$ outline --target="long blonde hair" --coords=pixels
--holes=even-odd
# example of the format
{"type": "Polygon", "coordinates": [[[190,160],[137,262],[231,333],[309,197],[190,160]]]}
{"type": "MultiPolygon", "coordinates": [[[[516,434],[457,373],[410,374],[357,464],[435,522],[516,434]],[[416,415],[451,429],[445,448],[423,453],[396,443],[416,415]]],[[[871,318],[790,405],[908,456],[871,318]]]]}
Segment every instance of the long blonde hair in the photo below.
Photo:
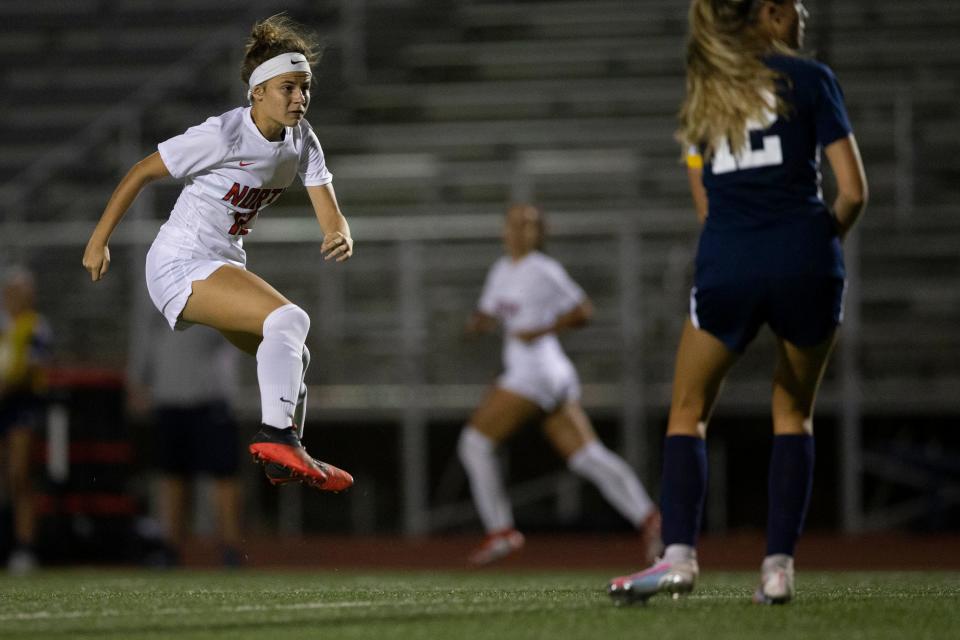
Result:
{"type": "Polygon", "coordinates": [[[772,109],[779,115],[787,114],[787,106],[775,91],[779,74],[764,64],[761,58],[772,51],[793,55],[793,50],[763,34],[758,24],[758,16],[764,2],[783,3],[790,0],[692,0],[689,12],[689,30],[686,59],[686,96],[679,115],[680,126],[676,136],[686,150],[689,146],[703,146],[706,159],[711,157],[718,144],[725,138],[734,152],[746,143],[748,121],[764,121],[764,115],[772,109]],[[776,104],[771,106],[769,99],[771,95],[776,97],[776,104]]]}

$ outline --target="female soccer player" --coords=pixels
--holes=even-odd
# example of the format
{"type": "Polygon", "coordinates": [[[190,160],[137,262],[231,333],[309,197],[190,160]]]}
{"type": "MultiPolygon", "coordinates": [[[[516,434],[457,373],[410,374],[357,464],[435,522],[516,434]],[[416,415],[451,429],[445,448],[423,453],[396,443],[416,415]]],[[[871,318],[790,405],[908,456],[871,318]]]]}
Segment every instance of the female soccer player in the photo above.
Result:
{"type": "Polygon", "coordinates": [[[644,556],[650,559],[659,551],[659,514],[631,468],[599,441],[579,401],[580,387],[577,373],[560,346],[557,333],[586,324],[592,315],[592,305],[581,288],[572,280],[558,262],[539,251],[543,238],[543,216],[535,206],[515,205],[507,211],[503,238],[507,253],[494,264],[488,273],[478,307],[468,323],[468,332],[489,332],[502,322],[505,334],[503,358],[506,369],[462,431],[457,450],[468,475],[474,501],[488,537],[470,557],[471,564],[488,564],[523,547],[524,536],[515,529],[509,501],[496,463],[495,448],[528,421],[539,420],[549,441],[572,470],[595,484],[602,494],[630,523],[640,530],[644,556]]]}
{"type": "Polygon", "coordinates": [[[690,314],[679,342],[664,457],[661,503],[665,552],[662,560],[645,571],[612,580],[608,590],[617,602],[641,601],[657,593],[689,592],[698,576],[696,545],[707,479],[705,429],[724,376],[764,323],[770,326],[777,338],[777,362],[773,377],[772,411],[774,440],[769,469],[767,547],[755,602],[786,603],[794,594],[793,557],[811,492],[814,454],[812,419],[815,396],[841,320],[845,273],[840,242],[864,210],[867,197],[866,178],[837,81],[828,67],[798,55],[807,13],[801,2],[792,0],[692,0],[687,58],[687,95],[680,114],[679,140],[695,149],[688,158],[690,183],[702,229],[696,260],[695,280],[690,299],[690,314]],[[823,149],[837,180],[838,194],[831,208],[821,198],[819,157],[823,149]]]}
{"type": "Polygon", "coordinates": [[[135,164],[116,188],[86,246],[82,263],[95,282],[104,276],[110,264],[109,237],[137,195],[149,183],[169,175],[186,183],[167,222],[162,226],[146,257],[146,280],[151,299],[174,330],[193,323],[211,326],[242,350],[256,357],[262,408],[262,426],[248,448],[274,485],[298,480],[322,490],[340,491],[354,482],[347,472],[309,457],[300,441],[306,397],[304,374],[310,358],[305,342],[310,322],[307,314],[246,268],[242,237],[250,232],[261,210],[276,201],[298,174],[306,188],[324,236],[320,249],[326,260],[341,262],[351,257],[354,249],[349,227],[339,208],[321,147],[305,116],[310,101],[311,63],[316,61],[314,46],[302,29],[280,14],[253,25],[240,75],[248,90],[249,107],[238,107],[159,144],[157,151],[135,164]]]}

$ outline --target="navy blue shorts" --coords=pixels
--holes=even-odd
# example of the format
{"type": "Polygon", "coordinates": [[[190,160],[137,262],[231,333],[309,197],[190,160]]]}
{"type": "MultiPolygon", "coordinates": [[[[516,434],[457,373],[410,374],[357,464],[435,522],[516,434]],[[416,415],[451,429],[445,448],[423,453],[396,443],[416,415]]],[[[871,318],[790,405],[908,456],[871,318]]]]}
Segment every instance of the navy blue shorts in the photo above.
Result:
{"type": "Polygon", "coordinates": [[[163,472],[171,475],[184,476],[207,474],[216,477],[235,476],[239,467],[239,441],[237,425],[228,406],[221,401],[183,408],[166,406],[159,406],[156,411],[156,465],[163,472]]]}
{"type": "Polygon", "coordinates": [[[0,437],[4,436],[10,429],[26,428],[38,431],[45,423],[45,404],[42,398],[30,393],[16,393],[3,397],[0,401],[0,437]]]}
{"type": "Polygon", "coordinates": [[[792,276],[760,279],[734,283],[714,284],[703,288],[695,287],[691,290],[690,313],[693,325],[715,336],[734,352],[742,353],[764,324],[768,325],[777,336],[798,347],[810,347],[820,344],[831,335],[842,320],[845,279],[829,276],[792,276]]]}

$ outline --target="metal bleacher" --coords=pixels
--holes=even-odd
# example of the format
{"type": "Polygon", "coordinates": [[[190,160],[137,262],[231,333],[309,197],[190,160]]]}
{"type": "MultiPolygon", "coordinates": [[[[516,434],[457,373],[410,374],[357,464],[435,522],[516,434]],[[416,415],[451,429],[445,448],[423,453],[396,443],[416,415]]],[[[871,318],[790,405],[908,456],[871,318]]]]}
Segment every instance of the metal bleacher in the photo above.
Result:
{"type": "MultiPolygon", "coordinates": [[[[114,243],[116,271],[94,289],[78,265],[83,241],[122,171],[161,140],[243,100],[237,70],[242,42],[252,20],[282,8],[318,29],[331,46],[319,70],[309,118],[325,148],[339,198],[357,236],[357,259],[337,271],[322,265],[313,241],[319,236],[302,192],[292,189],[249,237],[250,266],[307,309],[314,319],[310,348],[325,367],[310,370],[320,403],[334,416],[403,416],[407,444],[417,442],[427,417],[462,418],[498,366],[495,347],[460,340],[460,327],[499,248],[499,216],[508,200],[533,198],[549,212],[550,249],[593,296],[598,310],[595,325],[564,339],[584,379],[589,408],[624,423],[622,446],[635,463],[647,455],[629,433],[648,414],[665,410],[676,338],[685,305],[696,229],[674,132],[682,90],[686,3],[675,0],[461,0],[443,3],[414,0],[255,2],[247,0],[35,0],[29,3],[0,3],[0,48],[6,92],[0,99],[0,193],[11,206],[0,228],[3,261],[25,260],[40,271],[42,304],[56,320],[62,359],[122,367],[135,332],[129,309],[141,304],[138,259],[176,193],[177,185],[158,186],[122,226],[114,243]],[[411,392],[431,402],[410,403],[411,392]],[[646,391],[629,393],[639,379],[646,391]]],[[[855,261],[854,331],[829,373],[821,404],[827,414],[844,415],[853,383],[860,412],[938,415],[960,413],[960,270],[960,158],[955,151],[960,129],[960,47],[955,36],[960,9],[936,0],[811,0],[811,46],[834,68],[843,86],[871,182],[872,202],[848,256],[855,261]]],[[[762,347],[749,353],[730,381],[728,400],[759,416],[766,412],[770,356],[762,347]]],[[[406,505],[404,525],[410,532],[434,527],[425,497],[406,505]]],[[[407,496],[420,492],[423,478],[407,477],[407,496]]],[[[848,528],[865,525],[856,513],[848,528]]]]}

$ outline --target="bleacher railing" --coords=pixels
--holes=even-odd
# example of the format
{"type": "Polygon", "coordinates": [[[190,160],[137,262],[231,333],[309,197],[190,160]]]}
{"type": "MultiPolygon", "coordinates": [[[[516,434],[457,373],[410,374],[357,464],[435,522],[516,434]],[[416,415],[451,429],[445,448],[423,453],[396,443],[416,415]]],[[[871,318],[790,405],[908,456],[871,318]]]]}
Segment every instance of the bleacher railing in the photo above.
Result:
{"type": "MultiPolygon", "coordinates": [[[[311,390],[312,404],[340,420],[388,419],[396,422],[401,432],[396,453],[402,477],[404,531],[417,535],[467,521],[474,516],[471,504],[429,504],[427,424],[436,417],[466,416],[479,399],[485,386],[451,381],[428,383],[424,374],[424,360],[428,352],[425,293],[429,276],[422,259],[426,252],[469,239],[498,244],[502,219],[498,214],[450,216],[425,215],[381,218],[359,217],[350,221],[358,243],[356,261],[370,259],[363,250],[376,245],[393,247],[400,262],[380,265],[384,273],[394,274],[397,290],[404,292],[392,313],[399,338],[397,345],[404,378],[388,384],[320,385],[311,390]]],[[[647,416],[665,413],[670,394],[668,383],[646,381],[639,363],[651,352],[673,346],[646,344],[644,325],[654,311],[646,306],[641,286],[644,251],[650,240],[666,233],[693,236],[696,231],[691,211],[621,211],[602,213],[553,213],[550,218],[550,238],[602,243],[617,250],[590,254],[604,273],[614,273],[612,299],[617,300],[616,321],[605,343],[615,345],[619,369],[612,383],[584,379],[584,402],[587,408],[613,417],[619,424],[620,453],[636,468],[649,470],[657,454],[646,449],[647,416]]],[[[842,520],[846,530],[857,530],[862,522],[859,439],[863,394],[859,363],[859,247],[855,233],[845,247],[850,277],[844,331],[835,365],[840,373],[824,387],[817,410],[837,417],[841,423],[837,477],[842,479],[842,520]]],[[[320,231],[311,216],[283,217],[284,209],[278,209],[256,229],[256,246],[319,243],[320,231]]],[[[89,222],[53,225],[16,225],[19,244],[39,250],[72,247],[78,255],[89,231],[89,222]]],[[[143,251],[156,234],[157,220],[134,219],[123,222],[112,240],[113,247],[129,247],[130,264],[114,265],[114,278],[124,271],[141,272],[143,251]]],[[[767,412],[769,381],[758,373],[755,379],[735,381],[724,390],[725,401],[765,416],[767,412]]],[[[258,414],[255,388],[241,394],[240,413],[258,414]]],[[[118,307],[131,309],[131,323],[137,323],[137,315],[153,311],[135,303],[141,292],[132,300],[118,301],[118,307]]],[[[531,485],[516,488],[519,497],[542,495],[543,478],[531,485]]],[[[551,485],[567,492],[571,486],[558,481],[551,485]]],[[[136,344],[136,328],[131,325],[131,344],[136,344]]],[[[677,301],[686,297],[686,290],[677,290],[677,301]]],[[[444,349],[444,345],[433,342],[430,349],[444,349]]],[[[690,242],[682,242],[689,254],[690,242]]]]}

